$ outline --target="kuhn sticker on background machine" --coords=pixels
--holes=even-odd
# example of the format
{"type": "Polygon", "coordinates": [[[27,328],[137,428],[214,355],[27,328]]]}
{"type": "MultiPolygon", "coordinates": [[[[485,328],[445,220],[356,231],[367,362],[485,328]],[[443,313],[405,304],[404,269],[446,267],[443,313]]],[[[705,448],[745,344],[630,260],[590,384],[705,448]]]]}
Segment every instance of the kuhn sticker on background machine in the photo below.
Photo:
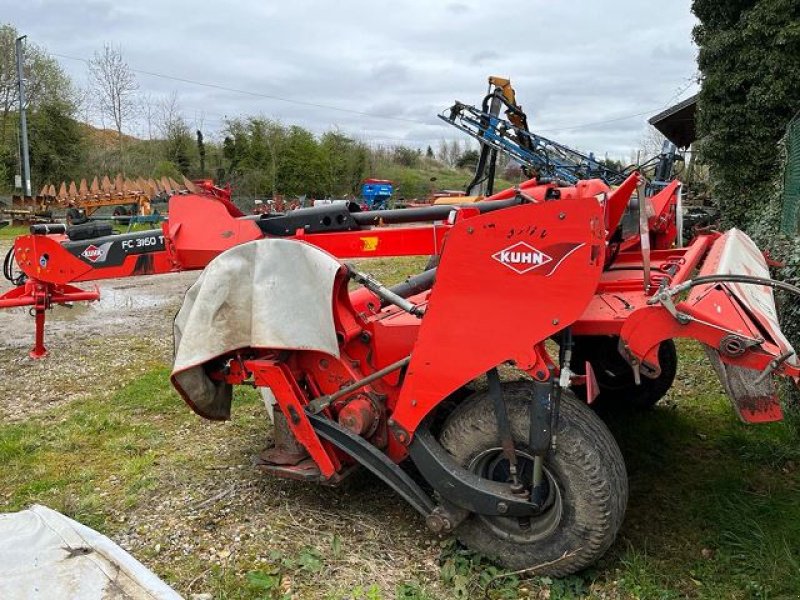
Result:
{"type": "Polygon", "coordinates": [[[167,221],[160,230],[97,237],[88,228],[50,232],[40,226],[14,242],[5,270],[18,285],[0,299],[0,306],[31,306],[38,320],[36,355],[42,355],[44,313],[54,303],[97,298],[74,284],[104,278],[205,268],[176,319],[177,349],[172,381],[193,410],[207,419],[229,418],[233,385],[258,386],[274,414],[274,447],[262,454],[261,469],[279,475],[335,485],[360,465],[370,470],[422,514],[432,532],[455,534],[462,542],[511,568],[545,564],[541,571],[560,576],[588,566],[609,548],[623,519],[627,496],[625,466],[615,440],[588,405],[599,396],[632,405],[652,405],[670,388],[676,367],[674,338],[692,338],[704,343],[743,422],[775,421],[783,415],[772,383],[776,374],[799,380],[800,363],[778,326],[772,288],[800,293],[796,287],[770,279],[763,255],[741,231],[699,233],[685,248],[674,247],[678,182],[642,202],[637,231],[623,232],[622,216],[637,188],[644,199],[643,182],[635,172],[613,191],[599,179],[569,185],[534,179],[470,205],[359,213],[339,204],[299,210],[282,215],[244,216],[226,197],[207,193],[173,196],[167,221]],[[389,289],[367,274],[338,261],[343,257],[435,255],[439,265],[389,289]],[[400,467],[411,459],[426,486],[400,467]],[[518,382],[499,377],[500,367],[517,370],[518,382]]]}

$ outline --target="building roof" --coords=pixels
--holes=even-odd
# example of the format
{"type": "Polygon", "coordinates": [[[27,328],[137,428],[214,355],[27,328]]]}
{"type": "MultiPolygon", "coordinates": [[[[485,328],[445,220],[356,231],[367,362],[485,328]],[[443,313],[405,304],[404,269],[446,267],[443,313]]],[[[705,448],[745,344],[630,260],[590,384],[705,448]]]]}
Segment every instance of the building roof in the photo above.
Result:
{"type": "Polygon", "coordinates": [[[652,117],[648,121],[670,141],[680,148],[688,148],[696,138],[696,129],[695,120],[698,95],[696,94],[652,117]]]}

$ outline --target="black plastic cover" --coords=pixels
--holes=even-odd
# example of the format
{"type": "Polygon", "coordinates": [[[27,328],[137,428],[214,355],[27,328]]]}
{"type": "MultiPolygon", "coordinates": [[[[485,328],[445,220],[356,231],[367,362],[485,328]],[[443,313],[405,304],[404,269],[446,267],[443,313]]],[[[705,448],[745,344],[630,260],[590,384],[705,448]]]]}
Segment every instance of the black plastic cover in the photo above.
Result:
{"type": "Polygon", "coordinates": [[[354,220],[346,204],[340,203],[293,210],[281,215],[264,215],[256,221],[263,233],[272,236],[285,236],[294,235],[299,228],[306,233],[314,233],[347,231],[361,229],[354,220]]]}
{"type": "Polygon", "coordinates": [[[72,241],[86,240],[111,235],[113,231],[112,225],[108,223],[94,222],[89,222],[83,224],[71,226],[66,231],[68,238],[72,241]]]}

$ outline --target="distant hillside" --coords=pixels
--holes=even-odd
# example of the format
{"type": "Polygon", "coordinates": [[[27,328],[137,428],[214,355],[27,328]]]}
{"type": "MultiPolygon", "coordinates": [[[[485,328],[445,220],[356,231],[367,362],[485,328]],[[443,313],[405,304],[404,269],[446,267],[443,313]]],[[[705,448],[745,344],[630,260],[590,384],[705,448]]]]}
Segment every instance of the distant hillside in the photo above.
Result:
{"type": "MultiPolygon", "coordinates": [[[[54,181],[89,179],[94,176],[114,177],[116,173],[124,173],[129,177],[160,177],[165,175],[178,180],[185,175],[191,179],[230,173],[230,160],[224,157],[223,144],[214,140],[206,140],[206,169],[201,175],[195,141],[187,134],[181,147],[173,148],[167,140],[148,140],[124,134],[124,161],[120,161],[117,132],[113,129],[101,128],[84,122],[74,122],[84,140],[83,151],[77,159],[73,175],[54,181]],[[183,152],[184,161],[178,160],[183,152]],[[188,169],[181,168],[183,163],[188,169]]],[[[446,190],[463,191],[473,176],[473,169],[451,167],[438,160],[421,156],[417,150],[406,147],[401,153],[391,149],[383,153],[363,148],[369,157],[352,175],[346,175],[352,193],[360,194],[360,179],[367,177],[392,180],[395,185],[394,201],[426,198],[435,192],[446,190]],[[406,161],[398,160],[398,155],[405,157],[406,161]]],[[[311,140],[307,145],[294,148],[286,141],[282,142],[283,154],[288,157],[279,174],[277,193],[288,196],[301,195],[324,197],[326,171],[322,164],[328,150],[309,132],[305,132],[311,140]],[[299,190],[292,193],[290,185],[299,190]]],[[[264,160],[264,153],[253,152],[256,160],[245,154],[239,162],[232,182],[235,196],[245,198],[270,195],[274,175],[270,174],[271,160],[264,160]]],[[[497,178],[494,190],[501,190],[519,182],[497,178]]],[[[245,132],[240,134],[245,139],[244,148],[252,150],[254,143],[245,132]]],[[[353,149],[345,145],[345,153],[353,149]]],[[[224,175],[220,183],[226,184],[224,175]]]]}
{"type": "MultiPolygon", "coordinates": [[[[474,174],[471,169],[461,169],[448,167],[437,161],[431,160],[425,160],[415,167],[409,167],[390,162],[379,164],[369,176],[381,179],[389,179],[395,183],[395,202],[401,198],[409,199],[425,197],[436,191],[449,190],[464,190],[474,174]]],[[[515,185],[517,182],[497,178],[495,182],[495,191],[515,185]]]]}
{"type": "MultiPolygon", "coordinates": [[[[81,132],[89,142],[91,144],[106,148],[118,145],[118,134],[115,129],[99,128],[87,123],[82,122],[78,122],[81,132]]],[[[123,143],[129,143],[143,141],[138,138],[127,134],[123,134],[123,143]]]]}

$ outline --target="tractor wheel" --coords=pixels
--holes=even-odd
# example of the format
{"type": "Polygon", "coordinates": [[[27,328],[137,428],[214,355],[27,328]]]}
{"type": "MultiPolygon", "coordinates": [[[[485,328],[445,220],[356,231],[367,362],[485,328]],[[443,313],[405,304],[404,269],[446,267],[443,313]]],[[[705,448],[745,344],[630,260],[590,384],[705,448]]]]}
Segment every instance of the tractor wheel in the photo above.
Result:
{"type": "MultiPolygon", "coordinates": [[[[571,364],[571,368],[575,373],[584,374],[586,360],[591,363],[600,391],[595,401],[597,405],[606,408],[635,408],[641,410],[649,410],[670,390],[676,376],[678,360],[676,347],[672,340],[664,340],[659,347],[659,360],[661,372],[657,378],[650,378],[642,375],[640,385],[636,385],[631,366],[620,354],[618,348],[619,338],[615,336],[586,336],[576,338],[571,364]]],[[[575,386],[574,391],[581,398],[586,398],[585,386],[575,386]]]]}
{"type": "MultiPolygon", "coordinates": [[[[537,516],[525,519],[471,514],[455,531],[455,536],[468,547],[511,569],[537,568],[536,575],[564,576],[584,569],[600,558],[613,542],[623,520],[628,494],[628,484],[623,458],[613,436],[595,413],[569,391],[561,395],[557,445],[545,458],[544,471],[549,488],[546,508],[537,516]]],[[[450,414],[440,436],[440,443],[462,465],[481,477],[504,482],[509,481],[509,465],[503,453],[492,401],[487,392],[477,392],[450,414]]],[[[522,481],[531,481],[533,457],[527,445],[529,430],[529,409],[532,390],[526,381],[502,384],[517,453],[518,467],[522,481]]]]}
{"type": "Polygon", "coordinates": [[[84,213],[80,210],[71,206],[66,212],[66,217],[67,225],[72,226],[82,224],[88,221],[84,213]]]}

